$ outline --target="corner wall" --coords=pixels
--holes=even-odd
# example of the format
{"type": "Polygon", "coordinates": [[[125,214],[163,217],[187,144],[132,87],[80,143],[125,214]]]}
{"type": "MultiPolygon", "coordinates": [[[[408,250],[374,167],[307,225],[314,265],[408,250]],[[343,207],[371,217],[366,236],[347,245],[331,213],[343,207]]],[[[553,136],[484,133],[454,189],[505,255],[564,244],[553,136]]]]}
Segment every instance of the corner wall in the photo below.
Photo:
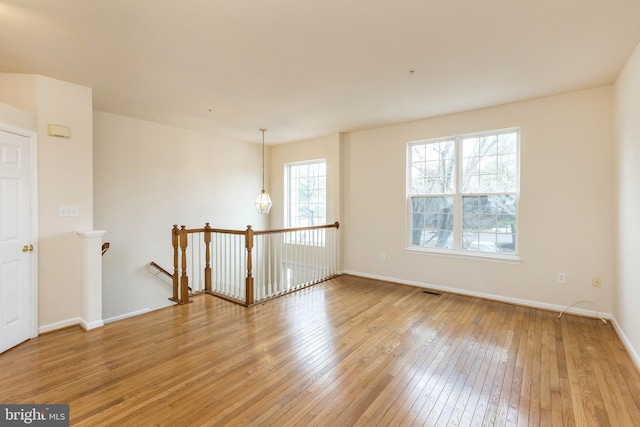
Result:
{"type": "Polygon", "coordinates": [[[81,252],[82,244],[76,232],[93,229],[93,148],[92,89],[85,87],[37,75],[36,84],[36,110],[38,125],[38,199],[39,235],[39,324],[47,330],[78,323],[81,314],[82,256],[81,252]],[[67,125],[71,130],[71,137],[67,139],[47,136],[47,124],[67,125]],[[59,217],[59,205],[75,205],[79,207],[79,217],[59,217]]]}
{"type": "Polygon", "coordinates": [[[618,326],[639,367],[640,364],[640,201],[640,45],[638,45],[619,77],[615,86],[615,107],[617,147],[616,151],[617,169],[617,227],[615,284],[613,313],[618,326]]]}
{"type": "Polygon", "coordinates": [[[95,111],[94,116],[95,226],[108,232],[103,239],[112,245],[103,258],[103,316],[107,321],[169,305],[172,288],[148,271],[149,262],[154,261],[167,270],[173,272],[173,252],[171,244],[171,228],[175,224],[193,228],[203,227],[207,221],[212,227],[244,230],[248,224],[258,230],[267,226],[267,218],[256,213],[254,201],[261,188],[261,145],[226,139],[210,135],[108,113],[95,111]]]}

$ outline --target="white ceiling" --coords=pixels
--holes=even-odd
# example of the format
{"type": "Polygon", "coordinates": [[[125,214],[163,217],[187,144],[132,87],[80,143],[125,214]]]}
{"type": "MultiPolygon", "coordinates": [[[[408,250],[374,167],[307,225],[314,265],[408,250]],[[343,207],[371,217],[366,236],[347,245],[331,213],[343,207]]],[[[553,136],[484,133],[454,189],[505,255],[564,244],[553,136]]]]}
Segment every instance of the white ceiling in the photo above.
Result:
{"type": "Polygon", "coordinates": [[[278,143],[411,120],[613,83],[640,39],[640,0],[0,0],[0,71],[39,74],[92,87],[95,109],[256,142],[262,140],[258,128],[267,127],[266,143],[278,143]]]}

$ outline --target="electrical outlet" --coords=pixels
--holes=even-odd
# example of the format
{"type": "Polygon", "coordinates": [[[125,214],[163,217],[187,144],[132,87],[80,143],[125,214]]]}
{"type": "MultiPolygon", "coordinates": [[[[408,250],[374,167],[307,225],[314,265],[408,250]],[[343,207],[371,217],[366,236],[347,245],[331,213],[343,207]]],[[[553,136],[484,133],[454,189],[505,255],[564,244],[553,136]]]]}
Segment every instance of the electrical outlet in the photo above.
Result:
{"type": "Polygon", "coordinates": [[[380,259],[381,261],[385,261],[386,259],[386,254],[385,252],[381,252],[380,255],[380,259]]]}
{"type": "Polygon", "coordinates": [[[565,284],[566,282],[566,274],[564,273],[559,272],[558,274],[557,272],[557,282],[561,284],[565,284]]]}
{"type": "Polygon", "coordinates": [[[592,286],[594,287],[598,287],[598,288],[602,286],[601,278],[596,276],[595,275],[592,279],[592,286]]]}

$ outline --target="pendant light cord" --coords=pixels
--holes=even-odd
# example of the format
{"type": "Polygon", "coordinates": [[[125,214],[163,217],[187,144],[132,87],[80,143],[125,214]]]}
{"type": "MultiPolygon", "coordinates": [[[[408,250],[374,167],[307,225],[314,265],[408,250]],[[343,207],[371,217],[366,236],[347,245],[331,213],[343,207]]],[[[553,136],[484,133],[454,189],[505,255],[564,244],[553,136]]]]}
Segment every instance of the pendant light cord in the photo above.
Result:
{"type": "Polygon", "coordinates": [[[262,133],[262,191],[263,193],[265,189],[264,182],[264,161],[265,145],[264,134],[267,129],[261,128],[260,130],[262,133]]]}

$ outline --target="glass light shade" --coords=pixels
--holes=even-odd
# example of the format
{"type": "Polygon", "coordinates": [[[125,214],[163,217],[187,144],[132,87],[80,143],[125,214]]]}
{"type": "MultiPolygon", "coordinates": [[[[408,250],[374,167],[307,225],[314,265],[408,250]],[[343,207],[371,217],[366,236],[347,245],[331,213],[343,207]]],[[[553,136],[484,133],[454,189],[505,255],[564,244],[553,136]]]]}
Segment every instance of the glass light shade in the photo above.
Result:
{"type": "Polygon", "coordinates": [[[261,192],[256,199],[255,204],[258,213],[263,214],[268,214],[271,208],[272,204],[271,198],[267,192],[263,188],[261,192]]]}

